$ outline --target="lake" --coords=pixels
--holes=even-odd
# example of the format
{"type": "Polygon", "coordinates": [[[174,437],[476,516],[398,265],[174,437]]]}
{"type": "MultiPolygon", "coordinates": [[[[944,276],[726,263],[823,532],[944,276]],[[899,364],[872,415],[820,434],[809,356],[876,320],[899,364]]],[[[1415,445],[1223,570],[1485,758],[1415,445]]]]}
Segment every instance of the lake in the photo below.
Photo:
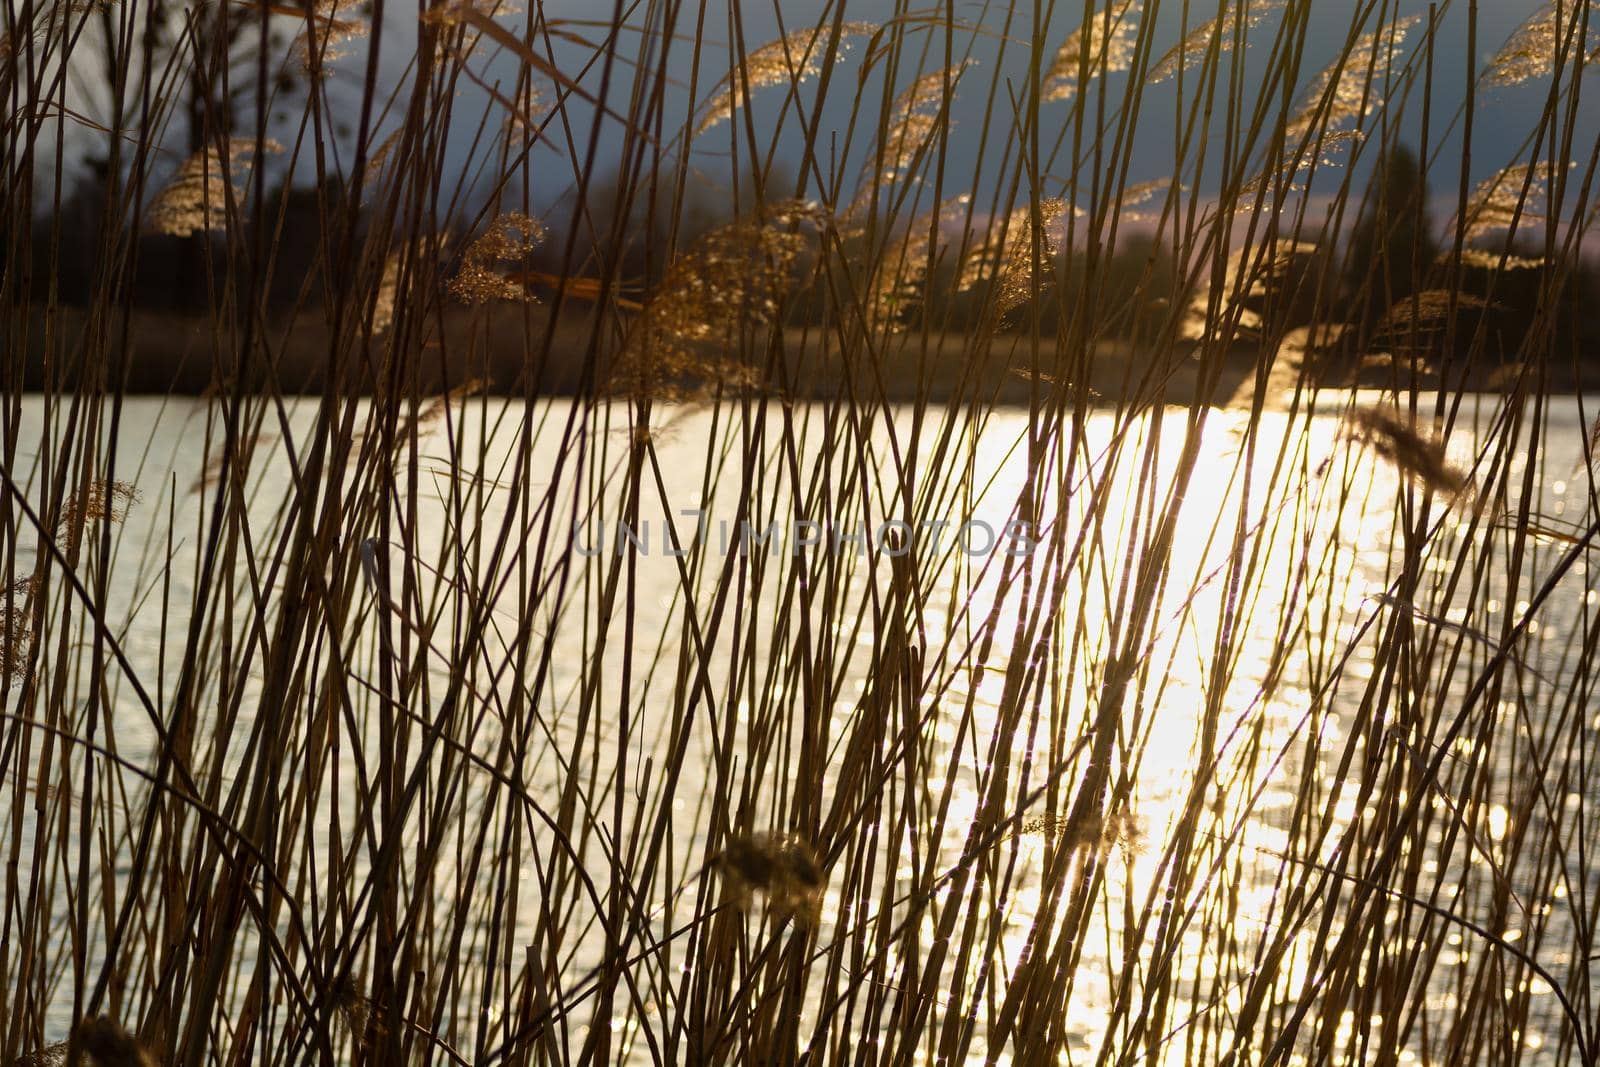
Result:
{"type": "MultiPolygon", "coordinates": [[[[236,439],[255,442],[245,475],[223,478],[224,402],[129,398],[119,416],[111,477],[134,490],[101,558],[98,522],[57,544],[82,556],[80,592],[49,567],[35,681],[7,687],[1,811],[8,859],[3,971],[37,986],[45,1040],[61,1040],[74,1013],[75,954],[92,989],[119,921],[127,929],[113,1000],[142,1017],[162,994],[189,1004],[209,960],[223,961],[216,1020],[264,1011],[254,977],[349,973],[362,1002],[391,950],[435,1060],[488,1058],[517,1013],[572,1001],[540,1039],[614,1061],[763,1055],[716,1044],[719,1020],[782,997],[800,1047],[891,1049],[919,1010],[932,1018],[908,1058],[1008,1061],[1026,1038],[1017,1011],[1045,1011],[1069,1061],[1209,1062],[1235,1027],[1261,1030],[1259,1056],[1302,998],[1317,1006],[1293,1048],[1302,1059],[1363,1061],[1378,1041],[1404,1062],[1439,1060],[1494,1002],[1520,1063],[1577,1062],[1549,981],[1586,991],[1585,924],[1593,905],[1590,647],[1596,579],[1573,539],[1595,512],[1583,453],[1590,402],[1558,397],[1506,424],[1499,397],[1464,398],[1447,449],[1471,482],[1453,501],[1428,493],[1353,437],[1342,409],[1085,414],[1057,421],[1006,408],[979,413],[745,403],[657,408],[639,429],[626,406],[472,398],[401,416],[394,448],[363,401],[337,406],[356,445],[307,477],[317,450],[318,402],[249,403],[236,439]],[[775,829],[810,842],[827,877],[806,910],[781,915],[772,893],[740,893],[717,864],[721,841],[775,829]],[[1392,911],[1367,981],[1329,980],[1326,965],[1363,877],[1391,839],[1404,844],[1375,903],[1392,911]],[[145,823],[162,744],[154,722],[180,735],[192,787],[271,863],[271,876],[172,797],[145,823]],[[1040,962],[1066,979],[1020,1007],[1007,996],[1040,962]],[[1508,629],[1571,552],[1577,559],[1519,637],[1508,629]],[[855,982],[882,990],[846,1013],[836,1007],[855,982]],[[1502,679],[1473,693],[1509,635],[1502,679]],[[105,635],[85,608],[103,582],[105,635]]],[[[27,397],[15,413],[12,477],[36,508],[69,439],[67,406],[27,397]]],[[[47,558],[37,529],[14,507],[6,546],[20,580],[47,558]]],[[[292,998],[279,991],[274,1026],[289,1034],[292,998]]]]}

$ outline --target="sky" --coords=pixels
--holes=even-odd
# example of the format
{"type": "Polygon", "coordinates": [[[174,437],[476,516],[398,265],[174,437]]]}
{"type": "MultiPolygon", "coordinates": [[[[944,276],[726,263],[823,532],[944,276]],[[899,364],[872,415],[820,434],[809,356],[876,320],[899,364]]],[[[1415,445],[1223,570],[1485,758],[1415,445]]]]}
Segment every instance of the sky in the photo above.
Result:
{"type": "MultiPolygon", "coordinates": [[[[998,158],[1007,132],[1002,124],[984,132],[990,82],[1016,87],[1025,83],[1033,7],[964,1],[952,8],[971,39],[974,63],[955,95],[948,153],[951,172],[970,176],[978,159],[998,158]],[[1000,42],[1009,20],[1009,42],[1000,42]]],[[[1468,8],[1466,0],[1441,4],[1441,32],[1435,40],[1431,147],[1441,162],[1440,179],[1431,183],[1436,202],[1453,201],[1463,124],[1452,120],[1465,97],[1468,8]]],[[[1550,79],[1542,77],[1521,85],[1479,94],[1469,174],[1475,183],[1512,163],[1530,159],[1524,146],[1544,105],[1550,79]]],[[[388,3],[381,35],[356,42],[325,82],[333,99],[358,100],[361,75],[374,39],[380,48],[380,79],[386,88],[403,87],[416,39],[416,6],[388,3]]],[[[1427,15],[1428,4],[1414,0],[1310,0],[1300,88],[1339,52],[1358,6],[1371,12],[1363,28],[1376,28],[1379,9],[1389,16],[1427,15]]],[[[1181,110],[1176,86],[1171,82],[1146,89],[1133,135],[1128,183],[1166,178],[1172,170],[1174,128],[1181,110]]],[[[481,199],[485,192],[482,145],[472,148],[483,114],[500,110],[485,89],[464,79],[453,103],[447,167],[481,199]]],[[[860,76],[865,50],[860,41],[844,55],[821,115],[819,144],[865,158],[872,140],[858,130],[850,141],[851,89],[860,76]]],[[[757,0],[739,8],[747,50],[835,13],[826,0],[757,0]]],[[[1479,69],[1543,0],[1496,0],[1477,4],[1479,69]]],[[[704,102],[718,73],[727,69],[730,6],[713,2],[703,6],[707,28],[698,41],[703,67],[695,100],[704,102]]],[[[676,82],[667,103],[668,122],[682,122],[695,106],[687,87],[695,43],[690,37],[698,9],[684,5],[683,36],[672,43],[667,70],[676,82]]],[[[725,123],[696,138],[689,162],[713,196],[726,192],[730,124],[725,123]]],[[[545,0],[541,10],[551,23],[594,38],[611,12],[606,6],[582,0],[545,0]]],[[[531,169],[535,200],[557,208],[572,187],[572,165],[538,150],[531,169]]],[[[1251,30],[1241,69],[1245,86],[1260,86],[1270,46],[1284,16],[1275,13],[1251,30]]],[[[1184,0],[1148,0],[1142,16],[1154,22],[1154,56],[1178,40],[1186,19],[1184,0]]],[[[513,55],[491,50],[471,60],[476,77],[509,93],[520,63],[513,55]]],[[[1041,36],[1048,57],[1081,20],[1082,0],[1056,0],[1041,36]]],[[[1600,139],[1600,77],[1600,72],[1585,76],[1586,98],[1579,114],[1576,145],[1600,139]]],[[[755,91],[749,112],[763,138],[774,130],[787,93],[779,87],[755,91]]],[[[621,125],[605,121],[594,157],[600,177],[616,171],[622,146],[621,125]]],[[[846,0],[845,19],[882,23],[896,12],[889,0],[846,0]]],[[[1399,110],[1398,140],[1418,147],[1422,109],[1416,99],[1399,110]]],[[[798,125],[790,114],[776,148],[791,175],[799,157],[798,125]]],[[[1325,200],[1347,178],[1344,165],[1322,169],[1306,195],[1325,200]]],[[[1060,102],[1044,104],[1041,122],[1047,141],[1070,122],[1071,107],[1060,102]]],[[[557,41],[556,63],[564,72],[577,71],[591,50],[557,41]]],[[[1108,104],[1119,102],[1130,74],[1114,72],[1090,86],[1091,103],[1102,82],[1108,104]]],[[[1350,161],[1349,180],[1360,190],[1376,154],[1371,145],[1350,161]]],[[[1188,0],[1187,25],[1192,27],[1217,12],[1212,0],[1188,0]]],[[[883,94],[883,64],[875,64],[863,87],[874,108],[883,94]]],[[[612,106],[623,110],[631,69],[622,64],[612,106]]],[[[1219,177],[1213,168],[1192,183],[1203,197],[1215,192],[1219,177]]],[[[576,128],[587,131],[587,105],[575,102],[570,110],[576,128]]],[[[514,13],[498,21],[520,35],[525,17],[514,13]]],[[[1064,190],[1066,177],[1052,170],[1046,192],[1064,190]]],[[[1422,33],[1413,31],[1404,48],[1408,56],[1417,48],[1422,33]]],[[[815,79],[800,93],[808,108],[814,102],[815,79]]],[[[292,139],[293,127],[274,126],[278,140],[292,139]]],[[[295,172],[301,180],[310,173],[308,152],[295,172]]],[[[380,125],[372,141],[379,142],[397,118],[380,125]]],[[[581,83],[598,92],[597,71],[581,83]]],[[[1223,127],[1220,116],[1212,127],[1219,144],[1223,127]]],[[[925,31],[907,37],[915,43],[933,36],[925,31]]],[[[627,34],[627,49],[637,48],[637,34],[627,34]]],[[[1065,154],[1057,159],[1058,169],[1071,170],[1065,154]]],[[[79,129],[80,148],[93,133],[79,129]]],[[[1381,112],[1365,123],[1387,121],[1381,112]]],[[[980,200],[993,188],[974,190],[980,200]]]]}
{"type": "MultiPolygon", "coordinates": [[[[996,74],[1012,85],[1024,84],[1033,8],[965,2],[954,7],[957,18],[991,32],[975,36],[974,63],[957,92],[949,151],[953,171],[970,175],[976,156],[995,153],[1003,131],[983,135],[988,86],[996,74]],[[996,37],[1008,24],[1013,42],[1003,47],[996,37]]],[[[1443,168],[1432,189],[1436,200],[1454,199],[1463,123],[1448,120],[1460,110],[1467,86],[1468,6],[1458,0],[1442,6],[1441,32],[1435,39],[1431,143],[1443,168]]],[[[1525,145],[1544,106],[1550,79],[1545,78],[1479,95],[1470,170],[1474,183],[1528,156],[1525,145]]],[[[1175,83],[1146,89],[1141,117],[1134,130],[1129,183],[1170,176],[1178,97],[1175,83]]],[[[1349,31],[1359,0],[1312,0],[1309,11],[1300,88],[1337,55],[1349,31]]],[[[757,1],[741,8],[746,50],[833,15],[832,6],[819,0],[783,0],[781,8],[757,1]]],[[[1541,0],[1497,0],[1477,5],[1477,66],[1480,70],[1526,18],[1544,6],[1541,0]]],[[[845,55],[822,115],[820,144],[839,144],[848,132],[850,96],[837,81],[841,74],[854,84],[865,58],[859,41],[845,55]]],[[[727,69],[728,6],[707,4],[707,29],[701,38],[703,72],[727,69]]],[[[1154,19],[1154,55],[1179,40],[1185,17],[1183,0],[1144,4],[1144,17],[1154,19]]],[[[1243,61],[1244,83],[1259,86],[1281,15],[1271,15],[1249,33],[1256,46],[1247,49],[1243,61]]],[[[692,163],[705,174],[726,176],[729,126],[725,124],[696,139],[692,163]]],[[[1042,37],[1048,56],[1081,20],[1082,0],[1057,0],[1042,37]]],[[[1585,76],[1588,97],[1580,113],[1576,144],[1592,143],[1600,134],[1600,73],[1585,76]]],[[[751,110],[759,132],[769,133],[787,93],[780,87],[754,92],[751,110]]],[[[605,18],[602,7],[579,0],[546,0],[543,11],[550,20],[605,18]]],[[[1377,28],[1379,9],[1399,16],[1428,14],[1426,1],[1368,2],[1365,29],[1377,28]]],[[[855,1],[845,8],[845,19],[881,23],[896,10],[887,0],[855,1]]],[[[1398,140],[1419,145],[1422,110],[1418,97],[1399,110],[1398,140]]],[[[621,129],[613,122],[597,156],[601,170],[615,168],[621,129]]],[[[689,80],[691,42],[677,41],[668,70],[682,82],[689,80]]],[[[1326,197],[1345,178],[1341,167],[1324,169],[1309,195],[1326,197]]],[[[1069,104],[1045,104],[1042,124],[1047,132],[1070,122],[1069,104]]],[[[481,67],[485,81],[515,78],[515,63],[508,57],[481,67]]],[[[469,86],[456,102],[459,113],[473,117],[488,96],[469,86]]],[[[1190,28],[1217,12],[1210,0],[1189,0],[1190,28]]],[[[1352,178],[1359,190],[1377,152],[1369,148],[1356,158],[1352,178]]],[[[1104,78],[1110,104],[1119,101],[1130,74],[1114,73],[1104,78]]],[[[688,113],[687,87],[668,106],[669,121],[688,113]]],[[[780,142],[779,158],[798,159],[799,136],[780,142]]],[[[1214,190],[1218,175],[1204,172],[1198,182],[1202,196],[1214,190]]],[[[870,77],[865,88],[875,105],[882,92],[880,81],[870,77]]],[[[1404,47],[1408,56],[1417,48],[1422,34],[1414,29],[1404,47]]],[[[403,25],[392,40],[405,52],[403,25]]],[[[813,81],[801,95],[809,103],[817,87],[813,81]]],[[[686,7],[686,26],[692,26],[693,7],[686,7]]],[[[701,86],[708,87],[714,75],[701,74],[701,86]]],[[[513,28],[521,21],[515,16],[501,20],[513,28]]],[[[867,143],[858,133],[854,144],[862,151],[867,143]]],[[[785,127],[798,133],[799,124],[790,120],[785,127]]],[[[1221,119],[1213,127],[1220,143],[1221,119]]]]}

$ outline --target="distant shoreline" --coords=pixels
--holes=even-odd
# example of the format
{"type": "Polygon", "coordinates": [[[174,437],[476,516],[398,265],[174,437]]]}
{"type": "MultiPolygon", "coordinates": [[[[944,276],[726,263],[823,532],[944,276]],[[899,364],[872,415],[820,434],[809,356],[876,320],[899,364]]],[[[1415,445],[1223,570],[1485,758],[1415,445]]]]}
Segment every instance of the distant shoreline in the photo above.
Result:
{"type": "MultiPolygon", "coordinates": [[[[973,367],[967,340],[959,334],[904,335],[904,345],[878,355],[877,367],[858,359],[850,381],[833,350],[835,340],[816,327],[790,329],[793,382],[774,384],[768,395],[822,401],[854,395],[863,401],[946,403],[953,397],[1000,406],[1028,406],[1033,396],[1071,385],[1044,371],[1035,382],[1028,368],[1027,337],[1004,333],[990,340],[982,366],[973,367]]],[[[1125,342],[1110,340],[1096,343],[1086,384],[1089,403],[1109,406],[1137,399],[1160,405],[1249,406],[1263,355],[1258,345],[1237,342],[1214,367],[1210,389],[1200,380],[1200,362],[1185,349],[1166,355],[1163,367],[1125,342]]],[[[404,387],[426,397],[473,382],[475,393],[518,398],[527,392],[523,338],[530,330],[542,341],[548,322],[543,307],[452,308],[443,321],[451,361],[428,366],[430,353],[447,350],[435,339],[423,339],[420,364],[404,387]]],[[[130,341],[123,395],[205,397],[230,388],[237,369],[217,356],[224,347],[206,318],[136,310],[128,326],[130,341]]],[[[1319,389],[1395,389],[1496,394],[1513,387],[1519,368],[1506,363],[1411,377],[1405,366],[1359,364],[1331,349],[1311,357],[1317,365],[1309,372],[1319,389]]],[[[322,394],[330,343],[321,315],[304,314],[267,323],[268,347],[277,354],[273,375],[264,367],[251,368],[248,391],[305,397],[322,394]]],[[[20,384],[24,393],[43,393],[49,383],[42,344],[47,331],[56,339],[55,389],[67,392],[96,376],[70,364],[89,322],[86,310],[62,306],[48,324],[43,307],[30,313],[30,342],[20,384]]],[[[556,325],[548,359],[538,369],[534,395],[551,398],[590,395],[586,362],[592,345],[590,323],[576,318],[556,325]]],[[[1547,396],[1600,392],[1600,352],[1577,367],[1546,367],[1542,390],[1547,396]]],[[[1266,383],[1271,397],[1289,395],[1301,373],[1306,332],[1304,327],[1287,334],[1266,383]]],[[[384,341],[380,335],[366,358],[382,361],[384,341]]],[[[121,319],[114,313],[108,329],[121,330],[121,319]]],[[[697,392],[688,382],[675,393],[697,392]]],[[[700,382],[699,395],[713,384],[700,382]]]]}

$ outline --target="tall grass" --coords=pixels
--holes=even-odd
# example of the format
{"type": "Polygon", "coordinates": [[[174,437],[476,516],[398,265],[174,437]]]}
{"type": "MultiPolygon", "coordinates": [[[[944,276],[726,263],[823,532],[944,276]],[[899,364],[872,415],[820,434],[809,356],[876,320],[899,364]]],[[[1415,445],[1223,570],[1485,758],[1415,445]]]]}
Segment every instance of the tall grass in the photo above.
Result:
{"type": "Polygon", "coordinates": [[[1595,620],[1588,558],[1600,529],[1585,402],[1563,390],[1585,368],[1582,246],[1594,222],[1593,5],[1556,0],[1495,50],[1474,3],[1355,0],[1335,42],[1305,0],[853,8],[632,3],[586,18],[496,4],[8,2],[0,47],[5,215],[0,772],[0,1063],[1592,1062],[1596,1052],[1595,620]],[[206,369],[208,396],[132,396],[139,362],[164,341],[206,369]],[[141,314],[156,261],[205,308],[197,327],[141,314]],[[970,519],[1030,531],[1032,552],[962,543],[957,528],[970,519]],[[814,548],[741,543],[741,530],[822,521],[814,548]],[[1486,126],[1527,128],[1514,158],[1482,159],[1486,126]],[[1407,144],[1434,201],[1394,180],[1407,144]],[[83,144],[105,178],[75,197],[83,144]],[[82,307],[62,298],[69,266],[88,277],[82,307]],[[98,216],[86,255],[73,227],[87,202],[98,216]]]}

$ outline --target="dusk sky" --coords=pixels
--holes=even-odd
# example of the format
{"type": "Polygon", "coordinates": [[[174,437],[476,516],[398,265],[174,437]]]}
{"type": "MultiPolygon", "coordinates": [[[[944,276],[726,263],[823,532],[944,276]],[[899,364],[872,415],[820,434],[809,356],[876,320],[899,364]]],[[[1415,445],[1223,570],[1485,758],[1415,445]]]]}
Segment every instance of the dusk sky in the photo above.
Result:
{"type": "MultiPolygon", "coordinates": [[[[1000,4],[968,3],[954,9],[965,28],[953,40],[957,55],[970,46],[973,65],[957,90],[949,144],[955,169],[971,175],[970,161],[981,151],[997,160],[1004,127],[998,123],[985,145],[982,136],[989,85],[996,71],[1020,92],[1026,69],[1032,9],[1017,8],[1007,32],[1008,9],[1000,4]]],[[[1459,115],[1467,84],[1468,6],[1459,2],[1442,4],[1434,63],[1432,146],[1450,175],[1431,182],[1436,224],[1443,225],[1453,205],[1463,125],[1459,115]]],[[[1537,78],[1515,87],[1487,90],[1480,95],[1469,171],[1475,183],[1510,164],[1535,158],[1526,148],[1549,89],[1549,78],[1537,78]]],[[[1191,104],[1180,102],[1172,81],[1147,88],[1134,134],[1129,183],[1170,176],[1174,127],[1191,104]]],[[[865,41],[856,38],[845,51],[822,115],[821,146],[859,161],[870,148],[871,136],[860,129],[847,141],[851,98],[865,60],[865,41]]],[[[449,152],[455,175],[474,189],[465,202],[480,201],[485,194],[482,147],[469,157],[481,115],[502,111],[479,85],[460,80],[449,152]]],[[[1358,0],[1318,0],[1310,8],[1304,60],[1295,95],[1340,51],[1358,0]]],[[[390,4],[381,38],[384,90],[402,89],[415,43],[416,19],[412,5],[390,4]]],[[[1543,7],[1541,0],[1508,0],[1478,5],[1478,71],[1528,16],[1543,7]]],[[[1359,152],[1337,151],[1338,166],[1320,167],[1310,189],[1312,197],[1330,197],[1347,178],[1363,188],[1376,152],[1375,140],[1359,152]]],[[[534,156],[534,207],[555,209],[572,187],[570,163],[551,164],[553,149],[538,149],[534,156]]],[[[702,44],[702,71],[693,99],[702,105],[727,65],[729,26],[708,21],[702,44]]],[[[334,65],[327,85],[330,99],[356,101],[371,39],[356,39],[334,65]]],[[[595,40],[601,32],[591,24],[603,10],[577,0],[549,0],[542,9],[552,24],[595,40]]],[[[1151,63],[1181,38],[1184,4],[1151,0],[1142,15],[1156,25],[1151,63]]],[[[695,139],[693,173],[725,176],[730,127],[726,122],[695,139]]],[[[669,63],[676,84],[667,103],[668,128],[689,113],[690,41],[678,40],[669,63]]],[[[1260,85],[1271,41],[1282,26],[1282,12],[1273,12],[1249,33],[1256,46],[1245,49],[1245,83],[1260,85]]],[[[490,46],[480,46],[470,65],[484,82],[509,88],[515,81],[518,60],[490,46]]],[[[781,35],[779,17],[769,5],[753,4],[742,9],[747,51],[781,35]]],[[[787,94],[779,87],[755,91],[751,109],[759,136],[769,136],[787,94]]],[[[1078,0],[1058,0],[1044,36],[1048,56],[1079,22],[1078,0]]],[[[816,0],[783,4],[781,26],[791,30],[831,17],[831,7],[816,0]]],[[[601,176],[614,172],[621,142],[618,122],[605,122],[596,162],[601,176]]],[[[1397,141],[1420,148],[1420,78],[1398,129],[1397,141]]],[[[1108,113],[1116,110],[1132,74],[1114,73],[1090,83],[1090,105],[1103,85],[1108,113]]],[[[880,23],[894,12],[887,0],[857,0],[846,8],[845,19],[880,23]]],[[[1580,112],[1574,144],[1590,144],[1600,137],[1600,108],[1589,101],[1580,112]]],[[[99,150],[100,133],[69,124],[69,160],[99,150]]],[[[1047,143],[1072,122],[1069,102],[1044,104],[1047,143]]],[[[557,62],[576,73],[593,56],[589,48],[557,41],[557,62]]],[[[1217,152],[1211,152],[1205,174],[1183,176],[1184,184],[1208,196],[1217,189],[1217,152]]],[[[790,122],[776,152],[790,176],[799,150],[798,124],[790,122]]],[[[873,115],[883,91],[883,63],[878,63],[861,86],[873,115]]],[[[1052,166],[1044,193],[1064,192],[1070,166],[1064,151],[1052,166]]],[[[1428,5],[1420,0],[1383,5],[1385,18],[1427,15],[1428,5]]],[[[612,105],[623,109],[633,69],[623,62],[615,78],[612,105]]],[[[1416,54],[1422,34],[1411,31],[1396,70],[1423,66],[1416,54]]],[[[79,83],[77,95],[84,111],[105,121],[92,90],[79,83]]],[[[568,110],[579,136],[586,136],[587,105],[573,100],[568,110]]],[[[1187,24],[1195,26],[1216,13],[1210,3],[1191,3],[1187,24]]],[[[347,128],[334,147],[343,168],[350,164],[351,141],[347,128]]],[[[372,142],[380,143],[399,120],[398,111],[380,120],[372,142]]],[[[275,121],[272,136],[292,146],[295,126],[275,121]]],[[[165,136],[168,146],[182,143],[181,118],[174,118],[165,136]]],[[[304,181],[315,167],[308,151],[293,166],[304,181]]],[[[501,24],[521,34],[524,14],[500,15],[501,24]]],[[[1377,5],[1369,5],[1365,30],[1379,26],[1377,5]]],[[[1380,108],[1364,124],[1370,132],[1387,119],[1380,108]]],[[[1219,145],[1224,123],[1219,113],[1210,132],[1219,145]]],[[[705,194],[718,196],[720,178],[705,180],[705,194]]],[[[289,98],[274,110],[296,113],[301,104],[289,98]]],[[[815,98],[815,80],[801,88],[808,106],[815,98]]],[[[598,91],[598,66],[582,83],[598,91]]],[[[928,38],[926,30],[907,34],[913,46],[928,38]]],[[[166,153],[175,169],[183,154],[176,147],[166,153]]],[[[629,50],[637,48],[638,35],[623,34],[629,50]]],[[[281,157],[268,164],[278,171],[292,164],[281,157]]],[[[719,5],[707,18],[726,18],[727,8],[719,5]]],[[[911,73],[903,70],[893,89],[903,88],[911,73]]],[[[930,72],[941,66],[936,54],[923,67],[930,72]]],[[[860,162],[849,162],[843,171],[853,175],[860,162]]],[[[975,190],[981,201],[993,188],[975,190]]]]}
{"type": "MultiPolygon", "coordinates": [[[[954,42],[958,52],[970,40],[975,63],[952,108],[951,154],[963,165],[979,152],[988,85],[996,67],[1016,86],[1025,78],[1031,10],[1018,8],[1004,49],[996,38],[1007,25],[1007,9],[1003,5],[971,3],[957,6],[956,17],[991,32],[954,42]]],[[[1433,182],[1435,199],[1452,197],[1462,126],[1458,116],[1467,84],[1468,7],[1460,2],[1443,4],[1434,60],[1432,149],[1450,162],[1450,180],[1433,182]]],[[[1524,150],[1550,87],[1547,77],[1506,89],[1490,90],[1480,97],[1471,162],[1472,179],[1478,180],[1530,155],[1524,150]]],[[[1135,135],[1130,182],[1152,180],[1170,175],[1174,124],[1180,113],[1176,84],[1171,82],[1148,89],[1135,135]]],[[[1351,21],[1357,0],[1320,0],[1312,6],[1298,93],[1338,52],[1351,21]]],[[[1543,6],[1535,0],[1510,0],[1478,6],[1478,71],[1527,16],[1543,6]]],[[[823,131],[835,130],[842,144],[849,118],[848,89],[859,77],[865,47],[859,39],[846,52],[822,118],[823,131]]],[[[707,25],[698,99],[703,101],[727,61],[728,26],[707,25]]],[[[1183,3],[1147,3],[1144,17],[1156,19],[1153,61],[1182,36],[1183,3]]],[[[772,9],[756,3],[742,10],[748,51],[780,36],[780,24],[772,9]]],[[[1257,46],[1246,50],[1245,77],[1259,82],[1270,42],[1281,26],[1281,14],[1273,13],[1250,33],[1257,46]]],[[[832,16],[828,5],[807,0],[783,5],[782,26],[792,30],[832,16]]],[[[770,130],[786,94],[782,87],[756,91],[752,107],[758,133],[770,130]]],[[[1078,22],[1079,3],[1056,2],[1045,44],[1052,53],[1078,22]]],[[[544,5],[546,18],[581,20],[598,17],[594,4],[555,0],[544,5]]],[[[1405,108],[1397,139],[1417,147],[1422,114],[1420,78],[1413,103],[1405,108]]],[[[695,155],[710,162],[727,151],[729,127],[725,124],[696,139],[695,155]]],[[[394,13],[385,52],[407,55],[414,22],[394,13]]],[[[846,8],[845,19],[879,22],[893,13],[890,4],[856,1],[846,8]]],[[[1600,108],[1587,104],[1579,118],[1578,145],[1600,138],[1600,108]]],[[[488,97],[479,87],[464,84],[457,104],[462,115],[477,116],[488,97]]],[[[515,62],[504,55],[479,68],[486,81],[515,78],[515,62]]],[[[1344,178],[1344,167],[1322,168],[1311,192],[1331,192],[1344,178]]],[[[1130,74],[1114,73],[1104,80],[1109,110],[1120,100],[1130,74]]],[[[1406,0],[1384,5],[1390,16],[1427,15],[1427,3],[1406,0]]],[[[676,43],[673,76],[687,83],[691,50],[687,42],[676,43]]],[[[1354,156],[1354,180],[1364,184],[1376,144],[1354,156]]],[[[668,107],[668,124],[688,110],[687,85],[681,85],[668,107]]],[[[864,84],[874,109],[882,91],[881,64],[864,84]]],[[[1071,123],[1070,103],[1045,104],[1044,116],[1071,123]]],[[[1211,4],[1190,3],[1190,27],[1215,14],[1211,4]]],[[[614,137],[599,152],[602,170],[615,165],[614,137]]],[[[1415,54],[1422,34],[1414,29],[1403,46],[1407,60],[1415,54]]],[[[335,77],[353,77],[361,60],[355,53],[335,77]]],[[[1216,189],[1214,169],[1198,182],[1203,194],[1216,189]]],[[[1377,5],[1371,5],[1366,29],[1379,26],[1377,5]]],[[[473,131],[457,130],[456,142],[465,147],[473,131]]],[[[1365,123],[1369,131],[1385,119],[1380,110],[1365,123]]],[[[862,152],[868,139],[857,132],[854,151],[862,152]]],[[[570,53],[575,65],[586,56],[574,45],[570,53]]],[[[499,20],[514,29],[520,18],[512,15],[499,20]]],[[[814,81],[803,92],[808,102],[814,98],[814,81]]],[[[721,161],[707,169],[719,174],[727,168],[721,161]]],[[[626,86],[631,70],[623,66],[620,79],[626,86]]],[[[1065,152],[1052,173],[1065,169],[1065,152]]],[[[551,187],[543,191],[553,197],[563,190],[551,187]]],[[[935,57],[925,69],[939,68],[935,57]]],[[[1220,115],[1213,130],[1222,133],[1220,115]]]]}

